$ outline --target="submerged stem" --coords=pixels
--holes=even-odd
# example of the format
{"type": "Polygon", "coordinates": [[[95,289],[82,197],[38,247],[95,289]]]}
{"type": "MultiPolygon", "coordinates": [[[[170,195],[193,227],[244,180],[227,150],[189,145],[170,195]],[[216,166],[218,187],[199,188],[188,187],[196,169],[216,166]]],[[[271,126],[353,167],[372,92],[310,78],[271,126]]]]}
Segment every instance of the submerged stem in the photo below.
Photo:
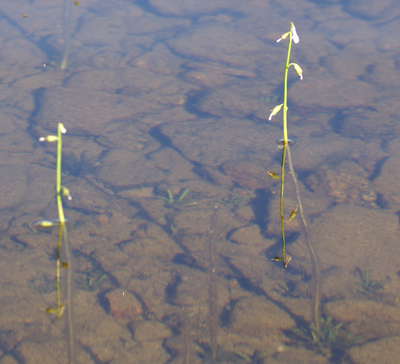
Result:
{"type": "Polygon", "coordinates": [[[75,341],[74,326],[73,303],[73,294],[72,290],[73,286],[73,261],[72,254],[69,243],[67,234],[67,230],[66,225],[63,230],[62,241],[65,254],[68,265],[67,272],[67,314],[68,326],[69,346],[70,363],[75,363],[75,341]]]}
{"type": "Polygon", "coordinates": [[[285,240],[285,230],[284,226],[285,222],[283,207],[284,189],[285,167],[286,159],[286,150],[288,145],[284,142],[282,150],[281,174],[280,178],[281,182],[280,189],[280,214],[281,226],[282,248],[282,253],[281,255],[284,268],[286,268],[286,261],[285,240]]]}
{"type": "Polygon", "coordinates": [[[64,10],[63,19],[63,33],[64,47],[63,58],[60,67],[61,70],[65,70],[67,66],[70,48],[70,27],[72,8],[72,0],[64,0],[64,7],[63,12],[64,10]]]}
{"type": "Polygon", "coordinates": [[[312,266],[313,289],[312,292],[313,300],[312,313],[313,323],[314,321],[315,332],[320,333],[320,321],[321,323],[320,314],[320,272],[318,260],[315,251],[312,246],[308,228],[308,226],[303,207],[301,200],[297,177],[293,166],[291,156],[289,144],[287,148],[289,170],[294,182],[295,188],[301,219],[303,223],[305,230],[306,244],[309,250],[311,258],[312,266]]]}

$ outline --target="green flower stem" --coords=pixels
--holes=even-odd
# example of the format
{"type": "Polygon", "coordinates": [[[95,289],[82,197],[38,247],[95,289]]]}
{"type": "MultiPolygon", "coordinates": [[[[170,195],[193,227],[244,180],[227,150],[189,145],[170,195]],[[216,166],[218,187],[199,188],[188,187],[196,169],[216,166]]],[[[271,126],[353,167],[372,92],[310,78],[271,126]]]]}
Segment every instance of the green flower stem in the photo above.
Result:
{"type": "Polygon", "coordinates": [[[282,118],[283,124],[283,144],[282,153],[281,170],[280,179],[281,183],[280,194],[280,213],[281,225],[282,247],[282,253],[281,255],[284,268],[286,268],[288,262],[286,258],[285,236],[285,232],[284,227],[285,221],[283,209],[284,186],[286,155],[288,144],[287,119],[287,114],[288,106],[287,108],[288,80],[288,72],[290,65],[290,59],[292,40],[292,23],[291,25],[288,38],[289,38],[285,68],[284,73],[284,79],[283,102],[282,118]]]}
{"type": "Polygon", "coordinates": [[[287,111],[288,109],[287,104],[287,100],[288,86],[287,88],[288,80],[288,72],[290,65],[290,58],[292,42],[292,23],[290,28],[289,35],[289,41],[288,45],[286,62],[285,66],[284,77],[284,81],[283,102],[283,113],[282,111],[283,118],[283,140],[284,146],[288,144],[287,120],[287,111]]]}
{"type": "Polygon", "coordinates": [[[56,195],[58,211],[59,217],[60,227],[64,225],[65,223],[65,219],[62,202],[62,198],[61,193],[62,195],[61,176],[61,172],[62,150],[62,130],[64,129],[63,125],[59,122],[58,127],[57,152],[56,173],[56,195]]]}

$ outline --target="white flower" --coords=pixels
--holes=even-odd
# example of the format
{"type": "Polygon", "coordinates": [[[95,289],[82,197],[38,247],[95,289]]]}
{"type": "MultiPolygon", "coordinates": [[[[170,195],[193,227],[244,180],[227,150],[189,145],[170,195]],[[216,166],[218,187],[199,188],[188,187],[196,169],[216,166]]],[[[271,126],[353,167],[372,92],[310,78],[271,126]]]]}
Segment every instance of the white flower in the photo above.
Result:
{"type": "Polygon", "coordinates": [[[287,37],[290,33],[292,34],[291,38],[296,44],[299,43],[300,40],[295,27],[293,23],[290,23],[291,28],[291,32],[284,33],[277,41],[278,42],[279,42],[287,37]]]}
{"type": "Polygon", "coordinates": [[[292,40],[297,44],[300,40],[295,27],[293,23],[291,23],[292,40]]]}

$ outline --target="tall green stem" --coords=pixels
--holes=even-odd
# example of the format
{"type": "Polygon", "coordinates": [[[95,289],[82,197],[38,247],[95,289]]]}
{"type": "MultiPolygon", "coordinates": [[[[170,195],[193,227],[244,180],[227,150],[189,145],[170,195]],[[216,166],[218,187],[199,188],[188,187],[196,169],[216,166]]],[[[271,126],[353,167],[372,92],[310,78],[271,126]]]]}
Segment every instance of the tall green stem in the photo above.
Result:
{"type": "Polygon", "coordinates": [[[288,72],[290,65],[290,57],[292,41],[292,27],[289,33],[289,42],[287,51],[287,55],[284,73],[283,105],[282,115],[283,125],[283,140],[282,153],[281,170],[280,179],[281,183],[280,192],[280,213],[281,225],[282,247],[282,262],[285,269],[287,267],[288,259],[286,259],[286,253],[285,232],[284,227],[285,221],[283,208],[284,184],[285,174],[286,154],[288,143],[287,120],[287,98],[288,88],[287,84],[288,76],[288,72]]]}
{"type": "Polygon", "coordinates": [[[290,65],[290,59],[292,40],[292,28],[291,28],[289,33],[289,42],[287,51],[287,55],[284,74],[284,80],[283,101],[283,114],[282,112],[283,118],[283,141],[284,145],[287,145],[288,141],[287,124],[287,109],[288,111],[287,102],[287,96],[288,90],[287,92],[288,86],[287,87],[288,81],[288,72],[290,65]]]}
{"type": "Polygon", "coordinates": [[[56,195],[58,212],[60,223],[60,227],[64,225],[65,221],[65,219],[62,202],[62,198],[61,173],[62,151],[62,130],[64,130],[63,124],[59,123],[58,126],[57,152],[56,173],[56,195]]]}

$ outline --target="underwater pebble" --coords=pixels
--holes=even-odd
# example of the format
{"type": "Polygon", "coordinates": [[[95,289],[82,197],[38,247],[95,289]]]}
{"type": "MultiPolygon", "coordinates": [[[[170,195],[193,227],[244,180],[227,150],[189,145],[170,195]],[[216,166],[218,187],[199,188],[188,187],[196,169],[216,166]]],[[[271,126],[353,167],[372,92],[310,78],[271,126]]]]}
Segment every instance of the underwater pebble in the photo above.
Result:
{"type": "Polygon", "coordinates": [[[231,327],[233,332],[237,332],[243,335],[248,335],[262,337],[265,335],[277,335],[282,330],[297,326],[295,323],[285,311],[280,309],[274,304],[263,297],[254,297],[241,298],[234,308],[231,317],[231,327]]]}
{"type": "Polygon", "coordinates": [[[350,349],[347,354],[352,363],[358,364],[369,363],[389,364],[393,364],[398,362],[400,357],[400,339],[399,335],[394,337],[384,338],[380,340],[368,343],[364,345],[360,346],[355,346],[350,349]]]}
{"type": "MultiPolygon", "coordinates": [[[[344,3],[344,10],[350,14],[363,20],[368,19],[370,20],[384,16],[390,15],[391,18],[398,16],[400,13],[400,9],[399,4],[397,0],[382,0],[378,1],[374,0],[350,0],[344,3]]],[[[382,22],[382,18],[378,20],[382,22]]]]}
{"type": "Polygon", "coordinates": [[[218,11],[225,10],[229,7],[236,8],[242,3],[242,1],[234,0],[229,1],[228,5],[226,0],[204,0],[200,1],[194,0],[176,0],[172,2],[167,2],[163,0],[150,0],[149,2],[156,12],[165,15],[174,15],[185,16],[191,18],[196,15],[203,14],[209,14],[214,13],[218,11]]]}
{"type": "Polygon", "coordinates": [[[135,296],[128,292],[121,289],[116,289],[106,294],[105,298],[106,297],[109,302],[110,308],[110,314],[116,319],[121,319],[136,320],[140,319],[143,312],[142,306],[135,296]]]}
{"type": "MultiPolygon", "coordinates": [[[[204,113],[220,117],[246,118],[250,115],[255,118],[266,120],[270,112],[269,107],[266,102],[260,102],[259,93],[268,92],[267,88],[262,89],[262,88],[255,89],[253,85],[250,89],[247,84],[241,85],[232,85],[228,83],[226,86],[222,86],[218,88],[214,88],[211,92],[206,93],[197,99],[194,106],[199,110],[204,113]]],[[[216,81],[217,77],[213,80],[216,81]]]]}
{"type": "Polygon", "coordinates": [[[346,161],[334,169],[321,168],[307,178],[305,182],[309,189],[317,193],[327,195],[334,198],[337,203],[342,203],[346,201],[354,202],[359,205],[366,205],[372,207],[376,207],[375,200],[376,202],[377,195],[373,188],[366,172],[362,167],[353,162],[346,161]]]}
{"type": "Polygon", "coordinates": [[[197,162],[205,166],[214,167],[218,167],[223,163],[236,158],[241,158],[248,153],[252,155],[257,155],[257,159],[264,160],[267,165],[270,161],[270,155],[275,152],[275,143],[273,147],[268,143],[268,132],[276,132],[276,128],[266,125],[257,125],[253,122],[248,120],[229,118],[222,118],[213,120],[205,119],[199,119],[195,122],[184,122],[163,124],[160,129],[162,133],[170,138],[171,142],[183,155],[188,160],[197,162]]]}
{"type": "Polygon", "coordinates": [[[260,227],[257,225],[250,225],[252,226],[247,226],[240,228],[233,233],[230,238],[235,242],[239,244],[249,245],[256,246],[261,246],[265,247],[267,245],[264,238],[262,236],[260,232],[260,227]]]}
{"type": "Polygon", "coordinates": [[[303,108],[311,108],[314,110],[320,110],[322,107],[327,109],[332,108],[340,109],[358,106],[362,106],[373,103],[375,88],[371,85],[367,83],[359,81],[353,81],[349,83],[348,80],[339,79],[335,79],[333,75],[330,75],[324,72],[314,72],[300,82],[296,82],[291,88],[290,92],[292,102],[303,108]]]}
{"type": "Polygon", "coordinates": [[[134,336],[135,340],[140,342],[147,341],[153,341],[166,339],[172,336],[172,333],[168,326],[157,321],[142,321],[133,324],[134,336]]]}
{"type": "Polygon", "coordinates": [[[197,27],[189,28],[189,30],[181,35],[168,41],[168,43],[174,52],[186,58],[214,62],[226,65],[246,68],[252,70],[256,65],[257,59],[268,52],[267,45],[249,33],[238,30],[229,26],[211,23],[197,27]]]}
{"type": "MultiPolygon", "coordinates": [[[[357,206],[351,203],[336,204],[321,214],[309,224],[309,233],[311,237],[311,243],[315,251],[321,272],[328,271],[321,286],[321,294],[328,298],[355,294],[349,288],[349,281],[355,281],[355,267],[361,267],[370,266],[370,271],[379,276],[397,277],[397,267],[392,263],[397,255],[398,247],[398,233],[399,223],[397,215],[380,210],[357,206]]],[[[305,274],[311,274],[310,254],[302,236],[299,242],[290,246],[290,253],[293,257],[292,266],[305,274]]]]}
{"type": "Polygon", "coordinates": [[[400,139],[396,139],[391,141],[388,149],[390,157],[385,161],[382,167],[379,175],[373,182],[373,184],[376,188],[377,192],[382,195],[382,200],[384,201],[385,207],[393,209],[398,210],[400,205],[400,188],[399,184],[400,176],[400,155],[399,151],[400,143],[400,139]]]}
{"type": "Polygon", "coordinates": [[[229,161],[223,165],[223,169],[227,176],[228,176],[242,187],[256,190],[257,189],[262,189],[266,188],[270,185],[270,181],[268,173],[267,165],[255,162],[239,162],[229,161]]]}
{"type": "Polygon", "coordinates": [[[24,201],[27,190],[27,170],[20,165],[0,165],[0,179],[1,189],[0,193],[1,203],[1,208],[4,209],[14,208],[19,205],[24,201]]]}
{"type": "Polygon", "coordinates": [[[43,128],[47,130],[54,130],[54,126],[59,122],[63,122],[68,131],[68,135],[101,135],[105,132],[105,128],[108,124],[117,119],[131,119],[135,114],[148,111],[154,109],[149,103],[141,99],[136,99],[128,96],[118,95],[81,88],[52,87],[45,90],[42,97],[40,110],[34,120],[43,128]]]}
{"type": "MultiPolygon", "coordinates": [[[[325,314],[331,316],[339,322],[343,322],[348,332],[355,336],[361,337],[363,342],[371,340],[377,340],[383,337],[390,336],[396,336],[400,331],[400,326],[399,311],[398,307],[368,300],[346,299],[327,303],[324,307],[325,314]]],[[[378,279],[383,277],[373,276],[378,279]]],[[[374,297],[379,298],[378,293],[374,297]]]]}

